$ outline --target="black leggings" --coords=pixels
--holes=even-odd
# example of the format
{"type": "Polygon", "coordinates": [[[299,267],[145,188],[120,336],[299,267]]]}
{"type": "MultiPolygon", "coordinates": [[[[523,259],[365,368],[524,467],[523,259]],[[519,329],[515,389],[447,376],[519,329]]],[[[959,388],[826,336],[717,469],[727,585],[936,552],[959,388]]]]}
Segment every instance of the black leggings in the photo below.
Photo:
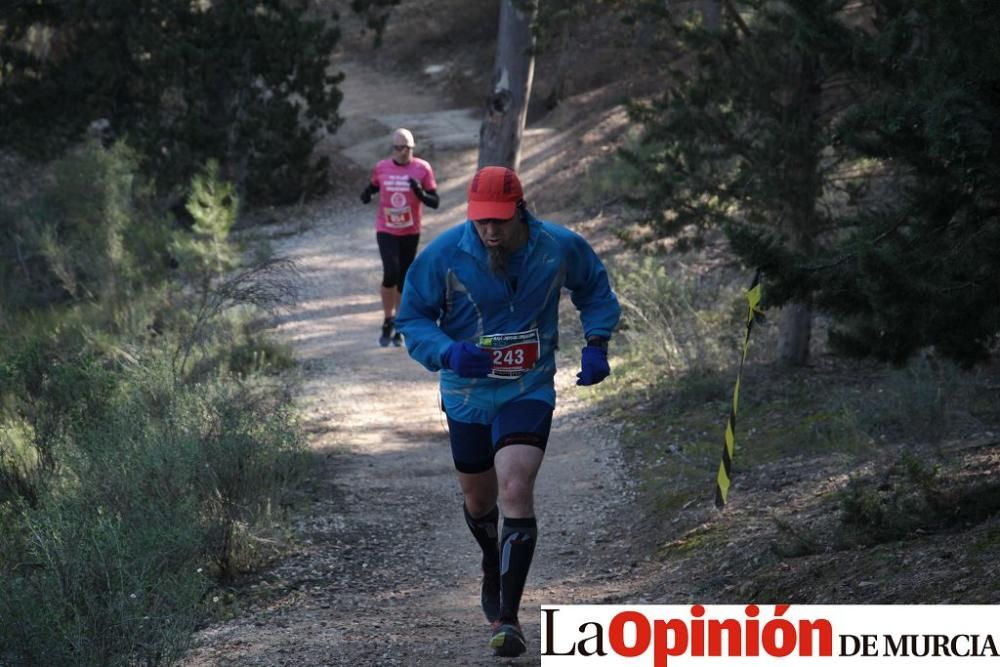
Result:
{"type": "Polygon", "coordinates": [[[406,273],[415,258],[419,241],[419,234],[405,235],[401,236],[377,231],[377,241],[383,267],[383,273],[382,286],[386,288],[396,287],[398,291],[402,291],[406,273]]]}

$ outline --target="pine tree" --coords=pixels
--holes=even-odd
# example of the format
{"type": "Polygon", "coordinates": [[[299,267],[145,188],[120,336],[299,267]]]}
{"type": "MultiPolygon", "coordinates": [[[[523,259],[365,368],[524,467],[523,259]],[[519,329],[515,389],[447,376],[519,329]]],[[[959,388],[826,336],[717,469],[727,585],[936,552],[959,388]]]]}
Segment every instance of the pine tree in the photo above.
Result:
{"type": "Polygon", "coordinates": [[[747,264],[767,269],[769,304],[810,303],[835,318],[830,340],[839,351],[901,363],[927,346],[967,366],[987,358],[996,348],[1000,322],[1000,114],[1000,49],[994,47],[1000,16],[989,0],[879,0],[849,7],[844,2],[733,2],[723,30],[717,37],[694,22],[671,26],[687,56],[672,70],[667,94],[652,103],[632,107],[645,130],[639,147],[625,154],[640,176],[632,201],[652,212],[653,234],[697,240],[697,230],[723,225],[735,253],[747,264]]]}
{"type": "Polygon", "coordinates": [[[238,249],[229,241],[229,235],[238,217],[239,201],[232,184],[220,180],[218,163],[211,161],[192,180],[191,188],[186,207],[194,222],[189,232],[179,234],[172,245],[172,253],[181,269],[193,283],[207,290],[213,280],[238,266],[239,258],[238,249]]]}
{"type": "Polygon", "coordinates": [[[840,135],[845,144],[872,159],[882,174],[883,194],[877,205],[861,210],[830,264],[836,266],[821,279],[816,302],[841,322],[831,339],[842,350],[901,363],[921,348],[933,346],[938,352],[967,365],[984,360],[996,346],[1000,325],[1000,54],[995,37],[1000,33],[1000,14],[991,0],[919,0],[912,2],[881,0],[873,3],[873,29],[862,44],[858,73],[867,93],[842,121],[840,135]]]}
{"type": "Polygon", "coordinates": [[[114,136],[125,139],[144,156],[149,173],[155,174],[162,191],[184,188],[197,167],[210,159],[220,160],[225,178],[235,181],[252,201],[288,202],[325,185],[327,164],[313,162],[312,148],[320,131],[334,131],[338,127],[339,77],[328,73],[330,55],[340,33],[320,19],[309,18],[307,0],[260,0],[250,3],[210,0],[109,0],[98,3],[87,0],[39,0],[12,5],[0,19],[0,118],[0,145],[37,157],[52,157],[80,139],[90,127],[105,127],[114,136]]]}
{"type": "MultiPolygon", "coordinates": [[[[652,102],[631,105],[631,117],[642,124],[643,132],[637,148],[623,152],[638,177],[628,200],[650,213],[652,235],[678,237],[683,244],[698,241],[701,231],[722,225],[729,233],[735,251],[750,266],[764,260],[761,248],[778,248],[802,262],[817,257],[836,221],[822,201],[838,195],[841,164],[829,158],[834,140],[832,120],[841,103],[835,89],[849,64],[855,32],[844,19],[844,0],[734,0],[723,24],[706,29],[699,14],[683,15],[655,3],[638,2],[638,22],[648,27],[650,21],[668,22],[658,33],[667,37],[671,65],[665,73],[666,92],[652,102]]],[[[768,292],[769,306],[791,303],[792,320],[782,322],[782,359],[789,364],[803,364],[808,356],[811,295],[807,285],[785,284],[768,292]]]]}

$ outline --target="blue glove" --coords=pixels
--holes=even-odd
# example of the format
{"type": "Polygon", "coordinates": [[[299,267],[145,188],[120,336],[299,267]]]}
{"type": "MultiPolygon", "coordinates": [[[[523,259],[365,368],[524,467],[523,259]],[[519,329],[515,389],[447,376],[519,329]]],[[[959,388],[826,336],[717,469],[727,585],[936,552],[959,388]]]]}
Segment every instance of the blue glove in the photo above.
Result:
{"type": "Polygon", "coordinates": [[[586,386],[597,384],[604,380],[610,373],[610,367],[607,358],[607,350],[601,347],[588,345],[587,347],[582,348],[581,365],[581,370],[577,375],[578,378],[577,385],[586,386]]]}
{"type": "Polygon", "coordinates": [[[441,360],[444,367],[454,371],[463,378],[484,378],[489,374],[492,368],[492,356],[486,351],[467,341],[459,341],[453,343],[442,356],[441,360]]]}

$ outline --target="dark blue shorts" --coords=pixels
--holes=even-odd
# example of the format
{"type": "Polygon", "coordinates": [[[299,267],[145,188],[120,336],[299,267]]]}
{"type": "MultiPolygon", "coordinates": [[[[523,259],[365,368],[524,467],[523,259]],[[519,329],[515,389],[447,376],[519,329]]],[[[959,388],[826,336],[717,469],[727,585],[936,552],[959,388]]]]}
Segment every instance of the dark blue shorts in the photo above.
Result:
{"type": "Polygon", "coordinates": [[[448,416],[450,442],[455,467],[460,472],[473,474],[484,472],[492,468],[495,451],[509,444],[527,444],[545,450],[550,432],[553,407],[542,400],[512,400],[500,408],[492,424],[482,424],[457,421],[448,416]]]}

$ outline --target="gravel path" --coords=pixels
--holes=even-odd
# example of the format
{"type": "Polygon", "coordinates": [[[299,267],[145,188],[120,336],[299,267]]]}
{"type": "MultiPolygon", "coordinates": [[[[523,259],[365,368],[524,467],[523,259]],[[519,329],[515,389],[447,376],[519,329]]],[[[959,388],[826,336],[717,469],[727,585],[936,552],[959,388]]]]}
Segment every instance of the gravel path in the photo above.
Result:
{"type": "MultiPolygon", "coordinates": [[[[319,204],[289,211],[273,242],[278,252],[295,260],[303,275],[303,299],[279,324],[277,334],[292,344],[306,372],[300,399],[316,460],[324,461],[319,500],[293,523],[295,550],[260,578],[236,618],[200,632],[197,646],[183,663],[188,667],[212,665],[482,665],[539,663],[539,604],[597,602],[620,595],[633,565],[620,520],[630,495],[624,483],[615,430],[591,413],[582,389],[575,387],[576,345],[560,358],[559,397],[549,448],[537,485],[539,541],[520,616],[529,642],[529,654],[514,661],[493,658],[487,648],[488,627],[478,606],[478,550],[462,519],[461,498],[453,472],[443,416],[437,406],[437,378],[410,359],[403,348],[379,348],[376,341],[382,314],[376,293],[381,273],[374,235],[372,206],[362,206],[354,193],[364,186],[364,178],[343,186],[341,195],[319,204]]],[[[428,213],[422,243],[464,218],[464,188],[475,168],[479,120],[477,111],[441,109],[436,97],[405,92],[413,86],[349,64],[345,84],[344,127],[324,148],[366,170],[385,152],[393,126],[410,126],[418,140],[417,154],[430,160],[439,178],[442,209],[428,213]]],[[[570,306],[564,312],[564,341],[580,328],[570,306]]]]}

